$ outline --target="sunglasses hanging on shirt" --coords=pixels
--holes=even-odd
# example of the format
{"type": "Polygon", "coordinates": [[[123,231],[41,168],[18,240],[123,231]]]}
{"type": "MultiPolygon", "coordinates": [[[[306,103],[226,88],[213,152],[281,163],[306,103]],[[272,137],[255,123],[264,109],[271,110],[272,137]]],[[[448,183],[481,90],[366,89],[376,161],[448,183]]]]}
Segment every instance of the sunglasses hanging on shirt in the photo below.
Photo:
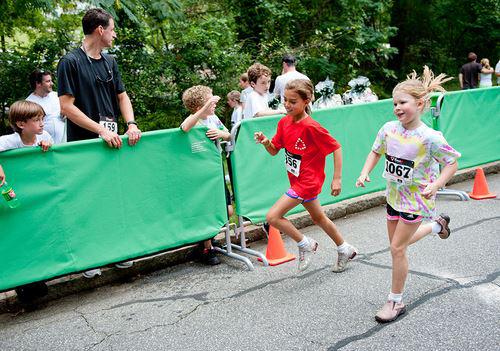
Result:
{"type": "Polygon", "coordinates": [[[101,78],[96,71],[93,65],[92,59],[91,58],[87,53],[83,45],[81,47],[82,50],[85,54],[90,64],[90,66],[95,76],[97,81],[103,83],[108,83],[112,81],[113,79],[113,74],[111,69],[109,63],[104,54],[100,54],[103,59],[108,73],[108,77],[105,79],[101,78]]]}

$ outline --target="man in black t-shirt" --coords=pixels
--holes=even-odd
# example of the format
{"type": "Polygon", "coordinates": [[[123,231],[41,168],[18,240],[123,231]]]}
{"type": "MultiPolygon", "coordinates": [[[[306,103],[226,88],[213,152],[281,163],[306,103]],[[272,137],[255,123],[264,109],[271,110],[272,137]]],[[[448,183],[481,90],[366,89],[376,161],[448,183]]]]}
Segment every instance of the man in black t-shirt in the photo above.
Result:
{"type": "Polygon", "coordinates": [[[477,88],[479,79],[479,74],[482,69],[482,65],[476,62],[477,56],[475,53],[471,52],[468,55],[468,63],[462,66],[459,74],[459,78],[460,86],[462,90],[477,88]]]}
{"type": "MultiPolygon", "coordinates": [[[[111,147],[120,148],[123,142],[118,134],[118,118],[120,111],[127,124],[128,128],[127,132],[129,145],[134,145],[141,139],[141,133],[135,121],[132,105],[123,85],[116,61],[111,55],[104,54],[102,50],[111,46],[116,36],[114,28],[114,21],[111,15],[102,9],[90,9],[85,14],[82,20],[83,31],[85,35],[82,45],[61,58],[58,67],[58,92],[62,114],[67,116],[67,141],[73,141],[89,139],[100,137],[111,147]]],[[[82,273],[85,278],[92,278],[101,274],[101,270],[97,268],[82,273]]],[[[133,266],[133,261],[114,264],[118,268],[127,268],[133,266]]]]}
{"type": "Polygon", "coordinates": [[[119,148],[123,145],[118,133],[118,118],[120,111],[127,124],[128,128],[127,132],[129,145],[134,145],[140,140],[141,134],[134,119],[134,114],[131,102],[125,90],[116,61],[112,56],[101,52],[105,48],[111,47],[113,41],[116,37],[114,26],[114,21],[111,15],[102,9],[91,9],[86,12],[82,20],[83,31],[85,35],[82,45],[61,58],[58,67],[58,93],[60,101],[62,114],[68,116],[67,135],[67,140],[72,141],[90,139],[100,136],[110,147],[119,148]]]}

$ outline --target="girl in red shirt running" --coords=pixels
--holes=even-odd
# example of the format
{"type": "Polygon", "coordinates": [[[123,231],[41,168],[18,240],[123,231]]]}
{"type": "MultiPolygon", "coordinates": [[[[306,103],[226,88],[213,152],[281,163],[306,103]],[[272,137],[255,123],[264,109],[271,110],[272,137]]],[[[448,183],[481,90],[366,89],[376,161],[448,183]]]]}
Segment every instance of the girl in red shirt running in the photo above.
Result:
{"type": "Polygon", "coordinates": [[[304,236],[289,220],[284,217],[286,213],[301,203],[310,214],[313,221],[327,233],[337,246],[338,256],[336,265],[331,269],[335,272],[341,272],[345,270],[347,263],[357,255],[357,249],[345,241],[335,225],[324,213],[317,198],[322,188],[325,178],[325,157],[333,152],[334,160],[334,175],[331,185],[331,193],[334,197],[341,193],[341,179],[342,157],[340,144],[317,122],[310,117],[310,103],[313,99],[313,85],[309,80],[297,79],[289,82],[285,87],[284,102],[287,115],[278,122],[276,135],[270,140],[261,132],[255,132],[254,137],[256,142],[262,144],[271,155],[276,155],[281,148],[285,148],[285,163],[290,183],[290,189],[272,206],[266,217],[268,223],[288,235],[298,243],[299,255],[298,269],[302,271],[308,267],[311,258],[318,248],[318,243],[314,239],[304,236]]]}

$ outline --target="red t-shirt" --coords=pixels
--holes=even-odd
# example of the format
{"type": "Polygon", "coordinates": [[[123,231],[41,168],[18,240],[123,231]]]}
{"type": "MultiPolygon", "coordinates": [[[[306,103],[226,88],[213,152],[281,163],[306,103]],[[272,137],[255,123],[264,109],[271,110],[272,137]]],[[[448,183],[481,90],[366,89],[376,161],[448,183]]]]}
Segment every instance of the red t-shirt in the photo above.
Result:
{"type": "Polygon", "coordinates": [[[330,135],[328,131],[317,122],[309,116],[299,122],[295,122],[291,116],[287,115],[279,121],[276,134],[273,138],[272,142],[276,149],[285,148],[285,163],[291,187],[299,196],[305,199],[310,199],[320,194],[325,178],[325,157],[340,148],[340,144],[330,135]]]}

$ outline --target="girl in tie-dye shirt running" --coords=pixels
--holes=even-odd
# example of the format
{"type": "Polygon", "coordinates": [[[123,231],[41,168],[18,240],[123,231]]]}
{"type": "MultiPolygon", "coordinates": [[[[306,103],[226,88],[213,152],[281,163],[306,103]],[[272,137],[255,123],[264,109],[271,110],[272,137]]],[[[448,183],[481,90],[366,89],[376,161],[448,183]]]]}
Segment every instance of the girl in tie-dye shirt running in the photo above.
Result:
{"type": "Polygon", "coordinates": [[[383,175],[387,180],[386,198],[387,202],[387,224],[392,260],[392,285],[388,300],[374,318],[381,323],[393,321],[406,311],[402,298],[403,291],[408,271],[407,247],[430,233],[438,234],[442,239],[448,238],[450,231],[448,226],[450,219],[445,213],[435,217],[435,197],[438,189],[444,186],[457,170],[457,159],[461,155],[449,145],[441,133],[428,127],[420,120],[420,116],[429,104],[429,93],[436,90],[443,91],[442,84],[450,79],[441,74],[436,78],[426,65],[420,78],[414,71],[407,79],[396,86],[393,91],[394,113],[398,120],[386,123],[379,131],[356,184],[357,188],[370,180],[368,175],[383,156],[385,164],[383,175]],[[433,219],[429,224],[421,225],[423,218],[433,219]],[[439,165],[443,166],[440,173],[439,165]]]}

